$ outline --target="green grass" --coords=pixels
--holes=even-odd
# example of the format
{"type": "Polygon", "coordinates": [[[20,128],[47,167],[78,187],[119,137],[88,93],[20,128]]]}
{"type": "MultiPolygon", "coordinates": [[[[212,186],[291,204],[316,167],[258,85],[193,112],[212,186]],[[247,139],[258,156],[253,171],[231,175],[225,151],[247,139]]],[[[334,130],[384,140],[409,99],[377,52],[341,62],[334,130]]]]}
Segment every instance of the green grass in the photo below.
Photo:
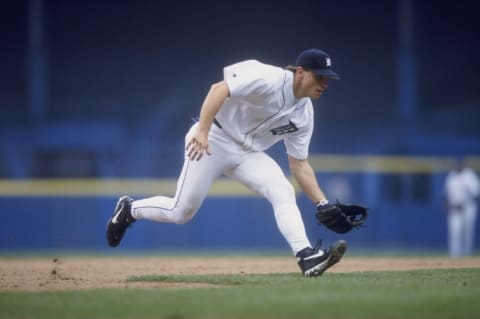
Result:
{"type": "Polygon", "coordinates": [[[480,316],[480,269],[450,269],[448,270],[426,270],[393,272],[327,273],[317,278],[304,278],[298,274],[238,275],[204,275],[146,276],[129,278],[130,281],[148,281],[202,283],[213,284],[212,288],[182,289],[129,289],[82,291],[44,292],[0,292],[0,318],[205,318],[416,318],[472,318],[480,316]]]}

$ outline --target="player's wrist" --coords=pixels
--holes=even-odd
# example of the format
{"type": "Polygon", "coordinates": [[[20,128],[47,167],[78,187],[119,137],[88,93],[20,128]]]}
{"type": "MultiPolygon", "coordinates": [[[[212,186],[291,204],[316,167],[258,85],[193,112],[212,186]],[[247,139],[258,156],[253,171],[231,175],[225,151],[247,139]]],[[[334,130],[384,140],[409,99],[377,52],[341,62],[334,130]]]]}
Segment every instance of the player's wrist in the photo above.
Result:
{"type": "Polygon", "coordinates": [[[315,207],[319,207],[329,204],[329,201],[327,199],[323,199],[315,203],[315,207]]]}
{"type": "Polygon", "coordinates": [[[197,128],[197,132],[201,133],[205,133],[209,132],[210,126],[200,125],[197,128]]]}

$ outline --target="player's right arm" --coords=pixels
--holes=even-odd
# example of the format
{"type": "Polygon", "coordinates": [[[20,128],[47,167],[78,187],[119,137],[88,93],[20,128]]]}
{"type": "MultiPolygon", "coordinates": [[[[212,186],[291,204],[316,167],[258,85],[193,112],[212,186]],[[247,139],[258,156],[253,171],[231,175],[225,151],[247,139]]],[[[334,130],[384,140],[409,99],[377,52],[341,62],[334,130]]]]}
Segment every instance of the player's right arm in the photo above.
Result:
{"type": "Polygon", "coordinates": [[[186,148],[188,156],[191,160],[200,160],[205,151],[209,156],[211,153],[208,146],[208,135],[212,125],[215,116],[230,94],[229,89],[225,81],[221,81],[212,85],[201,107],[200,116],[198,126],[196,132],[187,144],[186,148]]]}

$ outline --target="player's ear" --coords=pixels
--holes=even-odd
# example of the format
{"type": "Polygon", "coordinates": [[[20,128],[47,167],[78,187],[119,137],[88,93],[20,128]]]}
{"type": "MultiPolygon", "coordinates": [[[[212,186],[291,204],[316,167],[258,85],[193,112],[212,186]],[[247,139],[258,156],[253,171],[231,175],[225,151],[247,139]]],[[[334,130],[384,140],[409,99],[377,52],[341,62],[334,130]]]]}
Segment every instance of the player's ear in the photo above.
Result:
{"type": "Polygon", "coordinates": [[[305,75],[303,74],[307,71],[302,67],[300,66],[296,66],[295,69],[295,76],[299,78],[301,78],[305,75]]]}

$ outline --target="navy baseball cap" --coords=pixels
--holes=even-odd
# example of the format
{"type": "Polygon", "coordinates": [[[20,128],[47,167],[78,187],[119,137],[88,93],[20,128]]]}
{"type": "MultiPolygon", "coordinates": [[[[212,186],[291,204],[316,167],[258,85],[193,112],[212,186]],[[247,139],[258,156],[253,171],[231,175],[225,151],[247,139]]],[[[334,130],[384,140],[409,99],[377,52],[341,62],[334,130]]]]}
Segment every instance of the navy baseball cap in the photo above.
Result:
{"type": "Polygon", "coordinates": [[[300,53],[296,61],[296,66],[300,66],[307,70],[311,71],[316,74],[326,76],[333,79],[339,80],[340,76],[332,70],[331,65],[331,59],[329,55],[325,52],[319,49],[309,49],[300,53]]]}

